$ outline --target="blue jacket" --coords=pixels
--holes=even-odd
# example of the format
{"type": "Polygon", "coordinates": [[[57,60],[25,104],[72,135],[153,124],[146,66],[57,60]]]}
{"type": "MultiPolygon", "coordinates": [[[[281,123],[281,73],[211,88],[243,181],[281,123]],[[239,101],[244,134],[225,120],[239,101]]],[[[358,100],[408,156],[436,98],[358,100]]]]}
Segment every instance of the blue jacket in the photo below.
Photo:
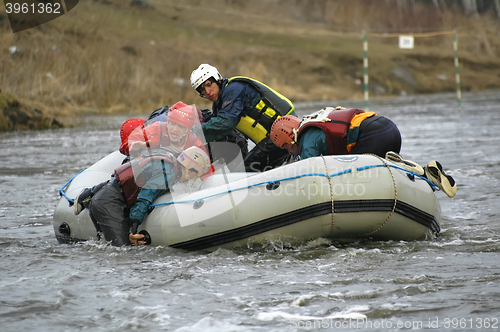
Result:
{"type": "Polygon", "coordinates": [[[233,82],[227,84],[228,80],[224,79],[221,85],[217,102],[213,102],[212,110],[215,116],[208,121],[201,124],[206,141],[211,142],[223,138],[231,133],[236,127],[241,117],[247,115],[261,99],[260,93],[254,87],[247,83],[243,82],[233,82]]]}

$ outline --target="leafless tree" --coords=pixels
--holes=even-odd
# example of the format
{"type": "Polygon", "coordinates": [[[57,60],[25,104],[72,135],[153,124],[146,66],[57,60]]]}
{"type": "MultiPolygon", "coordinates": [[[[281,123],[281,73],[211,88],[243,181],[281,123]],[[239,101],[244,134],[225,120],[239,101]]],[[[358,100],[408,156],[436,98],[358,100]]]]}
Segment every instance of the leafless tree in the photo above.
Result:
{"type": "Polygon", "coordinates": [[[497,16],[500,20],[500,0],[494,0],[495,7],[497,15],[497,16]]]}
{"type": "Polygon", "coordinates": [[[434,5],[436,9],[442,12],[446,11],[447,9],[447,5],[445,1],[446,0],[432,0],[434,5]]]}
{"type": "Polygon", "coordinates": [[[477,4],[476,0],[462,0],[462,4],[464,9],[465,14],[470,14],[477,15],[478,13],[477,4]]]}
{"type": "Polygon", "coordinates": [[[295,13],[298,18],[319,23],[323,23],[325,20],[325,15],[327,11],[328,0],[296,0],[296,6],[295,4],[296,9],[295,13]]]}

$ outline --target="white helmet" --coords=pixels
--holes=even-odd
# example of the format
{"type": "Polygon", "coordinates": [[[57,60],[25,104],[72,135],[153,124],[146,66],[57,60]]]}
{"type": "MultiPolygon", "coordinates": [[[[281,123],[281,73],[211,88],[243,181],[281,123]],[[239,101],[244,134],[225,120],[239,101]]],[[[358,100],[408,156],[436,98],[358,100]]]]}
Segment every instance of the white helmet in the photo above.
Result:
{"type": "Polygon", "coordinates": [[[212,77],[217,81],[221,80],[222,78],[220,74],[216,68],[208,64],[201,64],[198,68],[193,71],[190,78],[191,84],[194,89],[199,92],[198,90],[197,90],[200,85],[212,77]]]}
{"type": "Polygon", "coordinates": [[[210,160],[208,156],[205,151],[198,147],[192,146],[183,151],[178,157],[177,159],[179,163],[188,169],[195,169],[198,173],[200,175],[207,172],[211,165],[210,160]]]}

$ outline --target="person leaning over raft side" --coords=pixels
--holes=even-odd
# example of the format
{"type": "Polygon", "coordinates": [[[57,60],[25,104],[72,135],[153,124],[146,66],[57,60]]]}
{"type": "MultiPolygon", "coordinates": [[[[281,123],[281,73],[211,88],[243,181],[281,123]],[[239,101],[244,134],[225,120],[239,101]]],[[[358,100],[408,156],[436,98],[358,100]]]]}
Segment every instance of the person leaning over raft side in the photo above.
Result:
{"type": "MultiPolygon", "coordinates": [[[[193,125],[200,122],[198,111],[195,107],[191,106],[179,101],[170,108],[167,114],[166,122],[160,121],[154,122],[147,126],[142,130],[136,130],[131,133],[128,138],[129,154],[133,157],[139,154],[146,148],[161,148],[166,150],[176,156],[177,156],[185,149],[192,146],[196,146],[203,150],[208,155],[203,141],[192,132],[193,125]]],[[[202,174],[202,179],[204,179],[213,173],[214,169],[210,168],[205,174],[202,174]]]]}
{"type": "Polygon", "coordinates": [[[90,216],[98,233],[102,232],[106,240],[116,246],[120,246],[130,244],[141,245],[146,243],[143,234],[137,234],[137,229],[144,219],[151,204],[159,197],[169,191],[176,182],[185,182],[198,178],[210,168],[211,164],[206,152],[198,147],[193,146],[185,150],[176,158],[169,152],[160,149],[144,151],[141,157],[135,158],[119,167],[114,171],[113,178],[98,190],[89,203],[90,216]]]}
{"type": "MultiPolygon", "coordinates": [[[[120,145],[119,150],[125,157],[121,164],[123,164],[131,160],[128,151],[128,138],[131,133],[135,130],[142,131],[144,127],[145,120],[137,118],[132,118],[126,120],[122,125],[120,129],[120,136],[122,144],[120,145]]],[[[84,188],[74,199],[73,207],[75,215],[78,215],[84,209],[88,206],[92,198],[108,181],[103,182],[90,188],[84,188]]]]}
{"type": "Polygon", "coordinates": [[[451,198],[456,194],[456,184],[453,178],[445,173],[440,163],[436,161],[430,161],[424,169],[416,163],[402,158],[399,154],[401,147],[401,135],[395,124],[390,120],[373,112],[366,112],[356,109],[347,109],[340,107],[334,108],[328,107],[305,117],[302,121],[296,117],[286,116],[279,119],[273,124],[270,136],[275,145],[302,159],[326,155],[365,154],[374,154],[380,157],[385,158],[421,176],[425,176],[451,198]]]}
{"type": "MultiPolygon", "coordinates": [[[[180,101],[175,104],[169,109],[167,105],[160,109],[154,111],[146,122],[147,125],[142,132],[140,131],[133,132],[127,142],[127,149],[121,153],[128,154],[128,145],[132,146],[133,154],[135,150],[140,151],[147,146],[153,148],[161,146],[177,156],[183,149],[193,145],[201,148],[208,152],[202,140],[193,133],[191,129],[195,125],[205,121],[211,117],[212,113],[208,110],[199,110],[180,101]]],[[[234,151],[226,149],[223,156],[226,162],[232,160],[239,152],[245,157],[248,152],[246,138],[240,133],[234,130],[219,141],[235,143],[239,148],[234,149],[234,151]]],[[[207,177],[203,174],[202,179],[207,177]]],[[[212,154],[208,154],[212,159],[212,154]]]]}
{"type": "Polygon", "coordinates": [[[288,116],[279,119],[273,124],[270,137],[278,147],[287,149],[291,153],[298,155],[303,159],[324,155],[338,155],[372,153],[384,158],[388,151],[400,152],[402,141],[400,132],[396,125],[389,119],[372,112],[367,112],[357,109],[347,109],[339,107],[335,108],[329,107],[306,116],[301,120],[296,117],[288,116]],[[296,134],[298,144],[289,137],[296,134]]]}
{"type": "Polygon", "coordinates": [[[141,131],[137,130],[133,132],[128,136],[127,147],[123,152],[130,153],[142,151],[145,147],[154,148],[163,148],[170,152],[176,156],[180,154],[185,148],[192,146],[197,146],[205,151],[204,144],[201,139],[194,134],[191,130],[194,125],[200,122],[198,118],[198,111],[193,107],[179,101],[170,108],[167,114],[166,122],[159,121],[151,123],[141,131]]]}
{"type": "MultiPolygon", "coordinates": [[[[170,108],[167,113],[168,117],[163,113],[155,117],[165,116],[166,122],[161,120],[150,123],[148,126],[144,127],[145,120],[139,119],[128,119],[122,125],[120,131],[120,135],[122,143],[118,151],[127,156],[122,163],[130,161],[130,154],[132,149],[132,158],[140,154],[145,147],[152,148],[162,148],[177,156],[185,149],[192,146],[197,146],[206,152],[204,145],[200,138],[193,134],[191,130],[192,126],[197,122],[197,110],[193,107],[179,101],[170,108]]],[[[96,186],[84,189],[74,198],[74,211],[77,216],[88,204],[93,195],[106,183],[104,182],[96,186]]],[[[205,174],[203,174],[203,179],[213,172],[212,168],[205,174]]]]}
{"type": "Polygon", "coordinates": [[[214,116],[200,125],[207,142],[213,142],[232,132],[235,128],[252,140],[256,145],[245,158],[245,167],[247,171],[262,171],[281,165],[288,155],[273,145],[268,135],[273,123],[277,118],[289,114],[294,114],[294,107],[290,100],[262,83],[247,77],[241,77],[223,78],[215,67],[208,64],[202,64],[193,71],[190,78],[192,87],[198,92],[201,97],[206,98],[213,102],[212,109],[214,116]]]}

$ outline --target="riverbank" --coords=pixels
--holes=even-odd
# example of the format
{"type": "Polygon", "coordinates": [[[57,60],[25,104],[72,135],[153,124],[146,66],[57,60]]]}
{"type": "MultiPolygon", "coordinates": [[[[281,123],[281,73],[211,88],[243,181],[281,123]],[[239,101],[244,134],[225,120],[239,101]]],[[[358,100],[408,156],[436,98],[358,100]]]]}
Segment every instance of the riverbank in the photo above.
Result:
{"type": "Polygon", "coordinates": [[[54,114],[49,114],[50,112],[46,111],[44,112],[30,104],[21,102],[9,94],[0,92],[0,132],[26,130],[34,130],[60,128],[65,125],[56,119],[54,114]]]}
{"type": "Polygon", "coordinates": [[[462,91],[477,91],[500,88],[500,22],[489,13],[467,17],[456,8],[438,11],[431,6],[418,3],[411,10],[398,8],[389,2],[362,2],[342,3],[295,1],[293,6],[282,2],[259,0],[251,2],[215,0],[209,7],[195,0],[186,0],[179,4],[167,1],[139,6],[116,0],[102,0],[81,3],[66,15],[38,27],[14,34],[10,30],[4,15],[0,20],[0,89],[51,118],[73,114],[128,114],[147,113],[159,107],[181,100],[202,107],[210,107],[209,103],[196,95],[189,83],[190,73],[201,63],[209,63],[216,66],[223,76],[245,75],[261,80],[294,101],[363,99],[363,30],[374,32],[401,32],[419,34],[412,50],[399,50],[397,37],[369,36],[369,58],[370,96],[386,98],[402,95],[456,91],[452,34],[421,34],[432,31],[449,32],[457,30],[461,85],[462,91]]]}

